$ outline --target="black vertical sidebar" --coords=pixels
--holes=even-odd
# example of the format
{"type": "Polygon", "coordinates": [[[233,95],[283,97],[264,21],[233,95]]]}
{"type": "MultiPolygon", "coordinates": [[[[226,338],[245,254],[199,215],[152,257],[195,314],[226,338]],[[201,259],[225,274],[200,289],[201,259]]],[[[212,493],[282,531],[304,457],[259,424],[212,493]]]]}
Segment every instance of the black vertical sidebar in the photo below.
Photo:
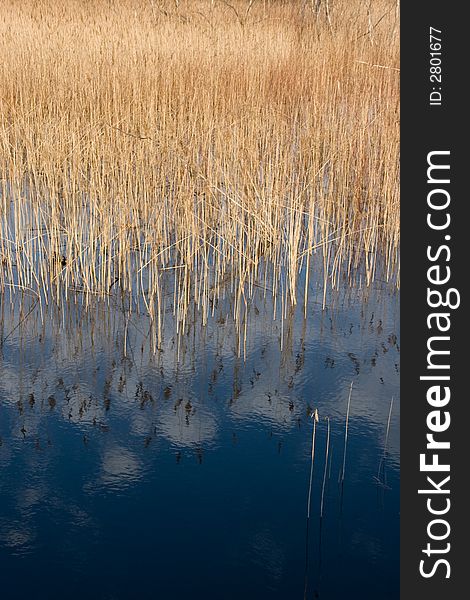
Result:
{"type": "MultiPolygon", "coordinates": [[[[402,2],[401,9],[401,253],[402,261],[401,300],[401,600],[450,600],[464,598],[470,567],[467,563],[470,501],[466,493],[467,481],[470,477],[470,422],[468,411],[470,400],[466,379],[470,378],[469,315],[466,311],[467,281],[470,276],[470,221],[467,208],[470,203],[469,193],[463,184],[470,171],[466,163],[470,151],[466,148],[469,128],[466,97],[470,75],[469,23],[464,16],[464,3],[429,0],[425,2],[402,2]],[[434,451],[426,448],[429,425],[445,425],[446,412],[450,413],[450,427],[434,435],[434,439],[450,443],[450,449],[437,450],[439,464],[450,464],[450,472],[420,471],[420,454],[427,453],[426,463],[431,462],[434,451]],[[445,301],[447,291],[452,288],[460,293],[460,306],[456,309],[443,306],[431,308],[428,303],[428,288],[440,291],[445,301]],[[436,407],[429,404],[426,393],[432,385],[449,386],[451,396],[448,404],[439,408],[439,415],[429,416],[436,407]],[[428,206],[428,194],[432,189],[439,190],[431,195],[431,203],[444,205],[450,197],[449,207],[433,210],[428,206]],[[449,331],[441,332],[437,329],[438,318],[428,316],[438,312],[444,314],[439,323],[443,329],[450,323],[449,331]],[[430,342],[433,349],[450,350],[450,354],[428,356],[430,342]],[[438,166],[451,165],[449,170],[437,168],[429,172],[432,183],[428,181],[429,160],[438,166]],[[420,380],[420,376],[450,376],[449,380],[420,380]],[[431,212],[431,223],[441,227],[450,219],[448,228],[432,229],[426,220],[431,212]],[[428,277],[444,280],[444,274],[451,277],[446,283],[430,284],[428,277]],[[449,369],[429,368],[428,358],[435,365],[450,365],[449,369]],[[448,336],[450,340],[429,340],[433,336],[448,336]],[[428,269],[437,264],[439,268],[428,273],[428,269]],[[419,495],[418,490],[431,491],[419,495]]],[[[456,302],[457,294],[451,294],[451,304],[456,302]]],[[[439,304],[436,293],[431,299],[439,304]]]]}

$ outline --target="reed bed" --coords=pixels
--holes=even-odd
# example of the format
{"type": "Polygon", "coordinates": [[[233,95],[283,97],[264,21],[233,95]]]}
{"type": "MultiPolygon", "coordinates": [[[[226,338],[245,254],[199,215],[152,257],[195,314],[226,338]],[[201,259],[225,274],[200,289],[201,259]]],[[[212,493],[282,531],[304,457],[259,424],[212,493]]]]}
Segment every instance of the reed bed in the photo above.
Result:
{"type": "Polygon", "coordinates": [[[255,287],[264,287],[282,314],[299,301],[306,306],[313,261],[320,266],[323,289],[349,282],[369,286],[378,275],[399,284],[399,34],[396,1],[332,0],[328,2],[266,1],[40,0],[4,0],[0,9],[0,289],[29,291],[43,304],[79,292],[85,302],[123,292],[146,310],[155,324],[156,340],[161,334],[162,313],[171,306],[181,332],[193,309],[208,319],[221,294],[233,294],[235,318],[246,310],[255,287]],[[299,300],[299,277],[305,292],[299,300]]]}

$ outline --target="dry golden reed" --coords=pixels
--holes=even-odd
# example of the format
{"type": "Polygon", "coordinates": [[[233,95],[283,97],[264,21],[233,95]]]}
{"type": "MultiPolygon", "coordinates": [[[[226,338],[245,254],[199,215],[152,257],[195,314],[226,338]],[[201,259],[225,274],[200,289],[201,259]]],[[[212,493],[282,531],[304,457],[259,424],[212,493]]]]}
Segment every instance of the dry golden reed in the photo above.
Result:
{"type": "Polygon", "coordinates": [[[158,325],[165,302],[162,282],[170,278],[174,284],[171,305],[182,328],[190,306],[196,305],[206,319],[221,291],[227,287],[235,297],[235,315],[249,300],[255,285],[268,288],[285,310],[297,301],[300,275],[307,291],[314,261],[321,269],[324,289],[337,286],[344,278],[370,285],[380,264],[386,278],[398,280],[399,208],[399,27],[396,0],[265,1],[49,0],[3,0],[0,6],[0,288],[28,290],[44,302],[75,289],[88,298],[123,291],[138,297],[158,325]]]}

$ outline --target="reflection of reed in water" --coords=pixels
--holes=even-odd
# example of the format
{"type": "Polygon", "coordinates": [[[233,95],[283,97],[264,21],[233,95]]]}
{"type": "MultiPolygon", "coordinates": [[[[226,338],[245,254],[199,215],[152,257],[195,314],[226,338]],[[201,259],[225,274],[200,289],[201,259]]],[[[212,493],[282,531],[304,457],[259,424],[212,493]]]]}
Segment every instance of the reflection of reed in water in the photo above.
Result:
{"type": "MultiPolygon", "coordinates": [[[[329,379],[338,368],[352,369],[348,359],[341,368],[339,356],[344,355],[344,341],[356,348],[364,326],[369,322],[370,312],[366,311],[351,330],[351,324],[367,308],[362,296],[351,299],[351,305],[325,312],[313,310],[310,319],[305,320],[301,310],[290,313],[282,352],[279,345],[281,322],[272,320],[272,300],[258,290],[254,305],[259,310],[247,312],[246,357],[238,357],[239,342],[236,326],[231,315],[231,297],[221,301],[205,327],[197,311],[180,336],[172,335],[174,318],[171,304],[165,313],[164,334],[159,350],[154,354],[149,316],[129,310],[129,298],[124,296],[83,306],[81,295],[41,308],[35,297],[13,295],[0,306],[0,328],[2,332],[0,392],[4,404],[17,399],[11,407],[16,423],[15,430],[30,441],[41,421],[59,418],[82,429],[89,446],[91,431],[105,432],[117,412],[126,411],[146,446],[150,445],[158,431],[166,438],[182,444],[211,443],[218,431],[217,412],[221,410],[221,419],[228,413],[234,425],[241,426],[251,420],[266,424],[273,432],[303,426],[305,386],[313,371],[321,382],[325,354],[336,359],[335,368],[324,372],[329,379]]],[[[369,290],[371,307],[381,316],[385,326],[378,340],[373,332],[366,354],[356,351],[356,359],[363,365],[370,364],[370,358],[381,338],[390,350],[378,357],[370,375],[371,379],[377,378],[373,370],[382,369],[381,361],[396,361],[397,344],[382,313],[381,302],[387,298],[380,290],[369,290]]],[[[387,418],[379,415],[379,423],[387,418]]]]}

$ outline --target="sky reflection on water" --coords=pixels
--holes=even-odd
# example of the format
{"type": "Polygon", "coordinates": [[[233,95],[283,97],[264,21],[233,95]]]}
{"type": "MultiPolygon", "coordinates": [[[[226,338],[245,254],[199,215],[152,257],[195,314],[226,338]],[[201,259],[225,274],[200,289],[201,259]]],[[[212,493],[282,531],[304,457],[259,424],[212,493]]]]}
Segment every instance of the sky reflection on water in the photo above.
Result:
{"type": "Polygon", "coordinates": [[[99,303],[89,312],[74,304],[64,312],[49,308],[42,323],[37,309],[16,329],[21,314],[3,299],[0,360],[0,561],[6,598],[186,598],[223,599],[240,598],[303,598],[306,575],[308,598],[398,598],[399,490],[399,332],[398,293],[376,289],[329,299],[330,308],[324,312],[312,296],[306,321],[299,307],[284,324],[282,353],[280,323],[273,320],[269,303],[261,296],[249,318],[246,360],[236,355],[239,342],[223,306],[205,328],[195,324],[180,341],[168,335],[156,355],[151,352],[146,317],[124,315],[118,308],[99,303]],[[306,569],[306,506],[312,431],[311,409],[320,410],[306,569]],[[344,486],[338,484],[343,458],[345,418],[350,382],[353,386],[344,486]],[[330,462],[327,466],[324,517],[319,516],[325,452],[327,415],[331,420],[330,462]],[[391,398],[394,402],[386,454],[383,447],[391,398]]]}

